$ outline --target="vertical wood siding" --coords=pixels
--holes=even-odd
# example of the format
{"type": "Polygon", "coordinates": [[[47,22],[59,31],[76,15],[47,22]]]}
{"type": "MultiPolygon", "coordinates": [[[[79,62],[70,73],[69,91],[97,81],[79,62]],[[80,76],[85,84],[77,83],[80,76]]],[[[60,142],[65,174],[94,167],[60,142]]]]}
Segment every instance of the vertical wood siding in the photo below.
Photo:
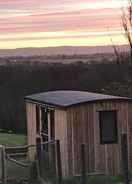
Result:
{"type": "MultiPolygon", "coordinates": [[[[81,105],[70,107],[64,110],[59,109],[55,109],[54,113],[54,117],[55,125],[54,123],[55,134],[55,138],[60,140],[61,151],[62,167],[63,176],[74,175],[80,174],[81,170],[81,154],[80,145],[84,142],[86,145],[86,151],[85,149],[87,173],[88,172],[101,171],[107,173],[105,174],[110,174],[115,175],[120,174],[121,170],[121,155],[120,148],[121,136],[120,138],[121,133],[127,133],[128,137],[128,142],[129,164],[129,168],[132,169],[132,104],[125,102],[104,102],[98,103],[81,105]],[[114,144],[103,144],[105,145],[100,144],[99,114],[99,111],[104,111],[116,110],[117,112],[118,139],[118,143],[114,144]]],[[[31,103],[26,103],[27,121],[28,144],[36,144],[36,105],[31,103]]],[[[30,150],[29,155],[30,159],[34,159],[34,154],[35,154],[34,150],[30,150]]],[[[41,130],[41,123],[40,128],[41,130]]],[[[40,115],[41,118],[41,112],[40,115]]]]}
{"type": "Polygon", "coordinates": [[[128,106],[128,136],[129,134],[128,138],[128,142],[129,148],[128,146],[129,158],[129,167],[131,171],[132,169],[132,105],[131,102],[128,106]]]}
{"type": "Polygon", "coordinates": [[[121,133],[128,133],[128,104],[124,102],[117,103],[113,102],[114,103],[111,102],[107,103],[100,103],[94,104],[94,114],[95,118],[94,123],[95,133],[94,137],[95,141],[95,164],[95,170],[100,171],[102,171],[108,174],[116,175],[120,174],[121,170],[121,154],[120,150],[121,150],[120,144],[121,140],[121,133]],[[118,143],[114,144],[109,144],[101,145],[100,143],[100,139],[99,120],[99,111],[103,111],[115,110],[117,111],[117,119],[118,137],[118,143]]]}
{"type": "MultiPolygon", "coordinates": [[[[26,105],[27,121],[27,137],[28,145],[36,145],[36,105],[31,103],[28,103],[27,101],[26,105]]],[[[34,147],[33,147],[29,149],[29,158],[30,160],[34,160],[35,158],[35,154],[36,152],[34,147]]]]}
{"type": "MultiPolygon", "coordinates": [[[[88,172],[99,171],[106,172],[104,173],[115,175],[120,174],[121,170],[121,162],[120,143],[121,139],[120,138],[121,133],[127,133],[128,135],[128,140],[132,142],[132,136],[130,136],[130,127],[132,130],[132,126],[130,126],[128,122],[128,103],[124,102],[104,102],[106,103],[101,103],[82,105],[74,107],[71,107],[67,109],[67,126],[68,132],[67,130],[68,137],[67,135],[68,153],[68,166],[69,174],[72,175],[80,174],[81,170],[81,156],[80,145],[83,143],[87,144],[86,149],[86,164],[87,170],[88,172]],[[118,139],[118,143],[114,144],[100,144],[100,140],[99,117],[99,111],[104,111],[116,110],[117,112],[118,139]]],[[[129,152],[132,152],[131,148],[129,152]]],[[[132,155],[131,158],[132,160],[132,155]]]]}
{"type": "Polygon", "coordinates": [[[72,107],[67,110],[67,116],[68,122],[67,120],[68,126],[68,159],[69,173],[71,173],[71,175],[75,175],[80,174],[81,170],[81,145],[82,143],[86,144],[86,167],[88,172],[93,172],[95,163],[94,145],[94,133],[93,114],[93,105],[86,105],[82,106],[72,107]]]}
{"type": "Polygon", "coordinates": [[[61,110],[57,109],[56,109],[54,113],[55,115],[55,139],[61,140],[60,141],[60,145],[61,155],[62,166],[62,170],[63,176],[67,176],[68,174],[68,158],[67,143],[67,116],[66,111],[61,110]]]}
{"type": "Polygon", "coordinates": [[[127,129],[128,123],[128,104],[124,102],[117,103],[113,102],[114,103],[111,102],[107,103],[100,103],[94,104],[94,118],[95,116],[94,123],[94,129],[95,127],[94,136],[95,142],[94,140],[95,146],[95,170],[104,172],[108,174],[116,175],[120,174],[121,170],[121,154],[120,149],[121,149],[120,145],[121,139],[121,133],[128,133],[128,127],[127,129]],[[117,119],[118,137],[118,143],[112,144],[100,144],[100,138],[99,119],[99,111],[103,111],[115,110],[117,111],[117,119]]]}

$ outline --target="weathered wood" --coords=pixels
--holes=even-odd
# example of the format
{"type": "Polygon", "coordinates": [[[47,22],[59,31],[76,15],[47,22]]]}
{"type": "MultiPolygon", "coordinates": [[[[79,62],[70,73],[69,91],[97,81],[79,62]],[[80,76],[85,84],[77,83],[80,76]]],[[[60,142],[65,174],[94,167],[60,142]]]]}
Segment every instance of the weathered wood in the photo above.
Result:
{"type": "Polygon", "coordinates": [[[2,172],[2,184],[6,184],[7,183],[6,172],[6,157],[5,148],[3,145],[1,148],[1,158],[2,172]]]}
{"type": "Polygon", "coordinates": [[[58,140],[56,140],[56,158],[57,170],[58,180],[59,184],[62,182],[62,165],[61,158],[60,145],[60,141],[58,140]]]}
{"type": "Polygon", "coordinates": [[[132,103],[129,103],[128,106],[128,155],[129,165],[129,169],[132,170],[132,103]]]}
{"type": "Polygon", "coordinates": [[[79,152],[79,148],[78,144],[85,143],[89,146],[86,149],[86,154],[90,156],[86,159],[87,170],[91,172],[97,171],[103,172],[114,175],[120,174],[121,170],[120,169],[121,158],[120,147],[120,136],[119,136],[122,131],[126,132],[128,129],[128,104],[125,102],[102,102],[104,103],[99,103],[82,105],[74,107],[68,108],[67,113],[68,134],[67,141],[68,139],[69,154],[68,159],[68,163],[70,171],[73,175],[79,174],[80,170],[79,165],[80,165],[79,152]],[[117,112],[117,116],[118,136],[118,142],[115,144],[101,145],[100,142],[99,116],[99,112],[101,110],[108,110],[108,111],[112,110],[116,110],[117,112]]]}
{"type": "Polygon", "coordinates": [[[116,175],[120,174],[121,170],[120,169],[121,158],[120,147],[121,142],[120,137],[121,132],[127,132],[128,130],[127,126],[128,122],[128,106],[126,102],[107,102],[103,103],[96,103],[94,106],[94,113],[96,118],[94,120],[95,136],[95,151],[96,155],[95,164],[96,170],[102,171],[108,174],[116,175]],[[116,110],[117,112],[118,139],[118,142],[114,144],[102,145],[100,143],[99,129],[98,125],[99,120],[98,119],[99,115],[98,114],[98,110],[116,110]]]}
{"type": "Polygon", "coordinates": [[[5,149],[6,154],[12,154],[23,153],[27,153],[28,149],[27,146],[19,146],[13,147],[15,146],[9,146],[11,147],[6,146],[5,149]]]}
{"type": "Polygon", "coordinates": [[[67,176],[68,174],[68,149],[67,151],[68,147],[67,138],[68,134],[67,123],[67,115],[66,111],[58,109],[56,109],[54,113],[55,115],[55,140],[60,140],[60,145],[61,159],[63,164],[62,165],[62,170],[63,176],[67,176]]]}
{"type": "MultiPolygon", "coordinates": [[[[30,103],[27,102],[26,105],[27,121],[27,139],[28,145],[36,145],[36,131],[37,133],[36,128],[36,104],[30,103]]],[[[30,149],[28,151],[28,155],[30,160],[34,160],[35,158],[36,152],[36,148],[34,147],[30,147],[30,149]]]]}
{"type": "Polygon", "coordinates": [[[122,172],[124,180],[124,182],[125,184],[129,184],[129,179],[128,164],[128,149],[127,138],[127,134],[121,134],[121,149],[122,163],[122,172]]]}
{"type": "Polygon", "coordinates": [[[29,167],[29,165],[24,163],[12,158],[8,155],[6,155],[6,159],[7,159],[11,162],[15,163],[15,164],[20,166],[23,167],[29,167]]]}
{"type": "MultiPolygon", "coordinates": [[[[123,132],[127,133],[128,142],[129,168],[132,168],[132,124],[131,126],[132,118],[132,105],[127,102],[117,102],[109,101],[101,102],[102,101],[94,103],[73,106],[63,109],[56,108],[53,110],[52,108],[52,114],[49,114],[49,138],[58,139],[60,140],[60,150],[62,163],[62,174],[63,176],[80,174],[81,172],[80,163],[81,165],[80,144],[85,143],[87,146],[84,152],[87,156],[85,164],[86,164],[86,168],[87,172],[102,172],[108,174],[117,175],[121,173],[121,139],[119,135],[123,132]],[[104,145],[100,143],[100,138],[99,115],[99,111],[105,111],[109,111],[113,110],[117,111],[117,118],[118,138],[118,142],[113,144],[104,145]]],[[[36,144],[36,133],[35,104],[27,103],[27,113],[29,117],[27,117],[28,131],[28,143],[33,145],[36,144]]],[[[34,155],[30,148],[30,157],[33,158],[35,154],[34,155]]],[[[41,128],[41,122],[40,124],[40,130],[41,128]]]]}
{"type": "Polygon", "coordinates": [[[82,174],[82,178],[81,176],[82,180],[82,184],[86,184],[86,162],[85,164],[86,160],[85,149],[85,144],[81,144],[81,164],[82,174]]]}
{"type": "Polygon", "coordinates": [[[38,166],[39,168],[38,167],[39,171],[38,169],[39,173],[39,176],[43,175],[42,174],[42,150],[41,139],[39,136],[37,139],[36,137],[36,141],[37,145],[36,143],[37,151],[37,156],[38,166]]]}
{"type": "Polygon", "coordinates": [[[84,143],[87,145],[85,151],[87,156],[86,158],[86,166],[87,172],[93,172],[94,170],[94,160],[95,162],[94,155],[94,133],[93,114],[93,105],[91,104],[88,105],[83,105],[69,108],[67,111],[68,135],[67,139],[68,143],[68,150],[69,152],[68,163],[70,170],[70,174],[72,175],[76,175],[80,173],[81,173],[81,166],[80,168],[81,162],[80,146],[83,142],[84,143]],[[90,155],[90,157],[89,159],[88,155],[90,155]]]}

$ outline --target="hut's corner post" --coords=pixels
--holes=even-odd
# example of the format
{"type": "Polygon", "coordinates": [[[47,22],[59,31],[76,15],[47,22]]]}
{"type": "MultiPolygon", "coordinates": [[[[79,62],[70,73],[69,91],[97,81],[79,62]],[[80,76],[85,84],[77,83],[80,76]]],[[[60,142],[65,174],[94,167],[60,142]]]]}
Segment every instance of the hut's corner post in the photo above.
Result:
{"type": "Polygon", "coordinates": [[[125,184],[129,184],[129,178],[128,163],[128,148],[127,135],[128,134],[125,133],[121,134],[121,157],[122,161],[121,159],[122,163],[122,172],[124,180],[124,182],[125,184]]]}
{"type": "Polygon", "coordinates": [[[61,157],[60,144],[60,140],[56,140],[56,164],[57,174],[59,182],[60,184],[62,181],[62,166],[61,157]]]}
{"type": "Polygon", "coordinates": [[[36,146],[35,148],[36,142],[36,104],[31,103],[26,101],[25,103],[26,105],[26,114],[27,130],[27,142],[29,147],[28,152],[28,157],[30,161],[34,161],[35,160],[36,152],[36,146]]]}
{"type": "Polygon", "coordinates": [[[82,177],[82,184],[86,184],[86,167],[85,163],[86,161],[85,148],[86,145],[85,144],[81,144],[81,163],[82,177]]]}
{"type": "Polygon", "coordinates": [[[42,150],[41,139],[39,136],[37,139],[36,149],[37,147],[37,157],[38,165],[39,169],[38,167],[39,175],[40,177],[42,174],[42,168],[43,170],[42,165],[42,150]]]}
{"type": "Polygon", "coordinates": [[[5,146],[0,145],[1,159],[1,165],[2,175],[1,173],[2,184],[6,184],[7,183],[6,174],[6,157],[5,146]]]}

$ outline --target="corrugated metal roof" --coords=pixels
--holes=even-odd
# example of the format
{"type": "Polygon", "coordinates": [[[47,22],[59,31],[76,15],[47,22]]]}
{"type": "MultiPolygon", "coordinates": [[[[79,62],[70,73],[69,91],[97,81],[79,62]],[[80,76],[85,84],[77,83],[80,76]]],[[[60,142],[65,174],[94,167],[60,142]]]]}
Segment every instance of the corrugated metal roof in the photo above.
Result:
{"type": "Polygon", "coordinates": [[[62,90],[60,91],[52,91],[46,92],[30,95],[25,97],[26,100],[29,100],[38,103],[44,104],[50,106],[63,107],[67,107],[80,104],[93,102],[110,101],[128,101],[132,100],[131,98],[130,98],[115,96],[101,94],[88,92],[82,91],[74,91],[66,90],[62,90]]]}

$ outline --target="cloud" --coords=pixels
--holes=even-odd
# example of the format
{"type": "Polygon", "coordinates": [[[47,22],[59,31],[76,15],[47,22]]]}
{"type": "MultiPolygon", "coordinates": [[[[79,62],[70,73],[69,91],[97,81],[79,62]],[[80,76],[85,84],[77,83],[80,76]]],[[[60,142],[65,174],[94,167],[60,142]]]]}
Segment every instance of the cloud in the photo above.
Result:
{"type": "Polygon", "coordinates": [[[9,40],[13,42],[17,41],[28,40],[34,40],[36,41],[41,39],[45,39],[47,40],[52,38],[48,36],[46,37],[41,36],[41,32],[53,32],[59,34],[60,31],[64,32],[79,32],[75,35],[58,35],[51,39],[60,39],[62,40],[67,38],[80,39],[86,37],[90,37],[90,35],[83,35],[84,32],[92,32],[93,29],[97,34],[93,36],[99,36],[99,31],[101,35],[103,32],[107,32],[108,27],[110,31],[112,30],[121,30],[121,20],[120,22],[121,12],[120,7],[127,6],[127,0],[81,0],[83,1],[77,0],[40,0],[42,1],[34,0],[0,0],[0,21],[1,25],[0,32],[0,39],[2,36],[6,36],[6,38],[0,41],[5,42],[9,40]],[[28,34],[33,34],[36,33],[40,33],[40,36],[36,37],[29,36],[28,34]],[[25,35],[25,37],[15,37],[15,35],[19,35],[21,34],[25,35]],[[12,39],[8,37],[9,35],[13,35],[12,39]]]}
{"type": "Polygon", "coordinates": [[[58,12],[44,13],[38,12],[37,14],[27,13],[15,13],[11,15],[7,13],[7,14],[8,15],[3,18],[4,15],[0,14],[0,18],[1,26],[0,33],[6,34],[6,32],[12,32],[16,33],[16,32],[20,33],[24,31],[30,32],[39,31],[47,31],[68,30],[75,30],[79,28],[83,30],[84,29],[97,29],[97,30],[101,27],[102,29],[106,29],[108,27],[112,25],[114,27],[120,27],[120,11],[118,11],[116,15],[114,9],[105,9],[97,10],[96,12],[88,9],[83,10],[64,12],[58,12]]]}

